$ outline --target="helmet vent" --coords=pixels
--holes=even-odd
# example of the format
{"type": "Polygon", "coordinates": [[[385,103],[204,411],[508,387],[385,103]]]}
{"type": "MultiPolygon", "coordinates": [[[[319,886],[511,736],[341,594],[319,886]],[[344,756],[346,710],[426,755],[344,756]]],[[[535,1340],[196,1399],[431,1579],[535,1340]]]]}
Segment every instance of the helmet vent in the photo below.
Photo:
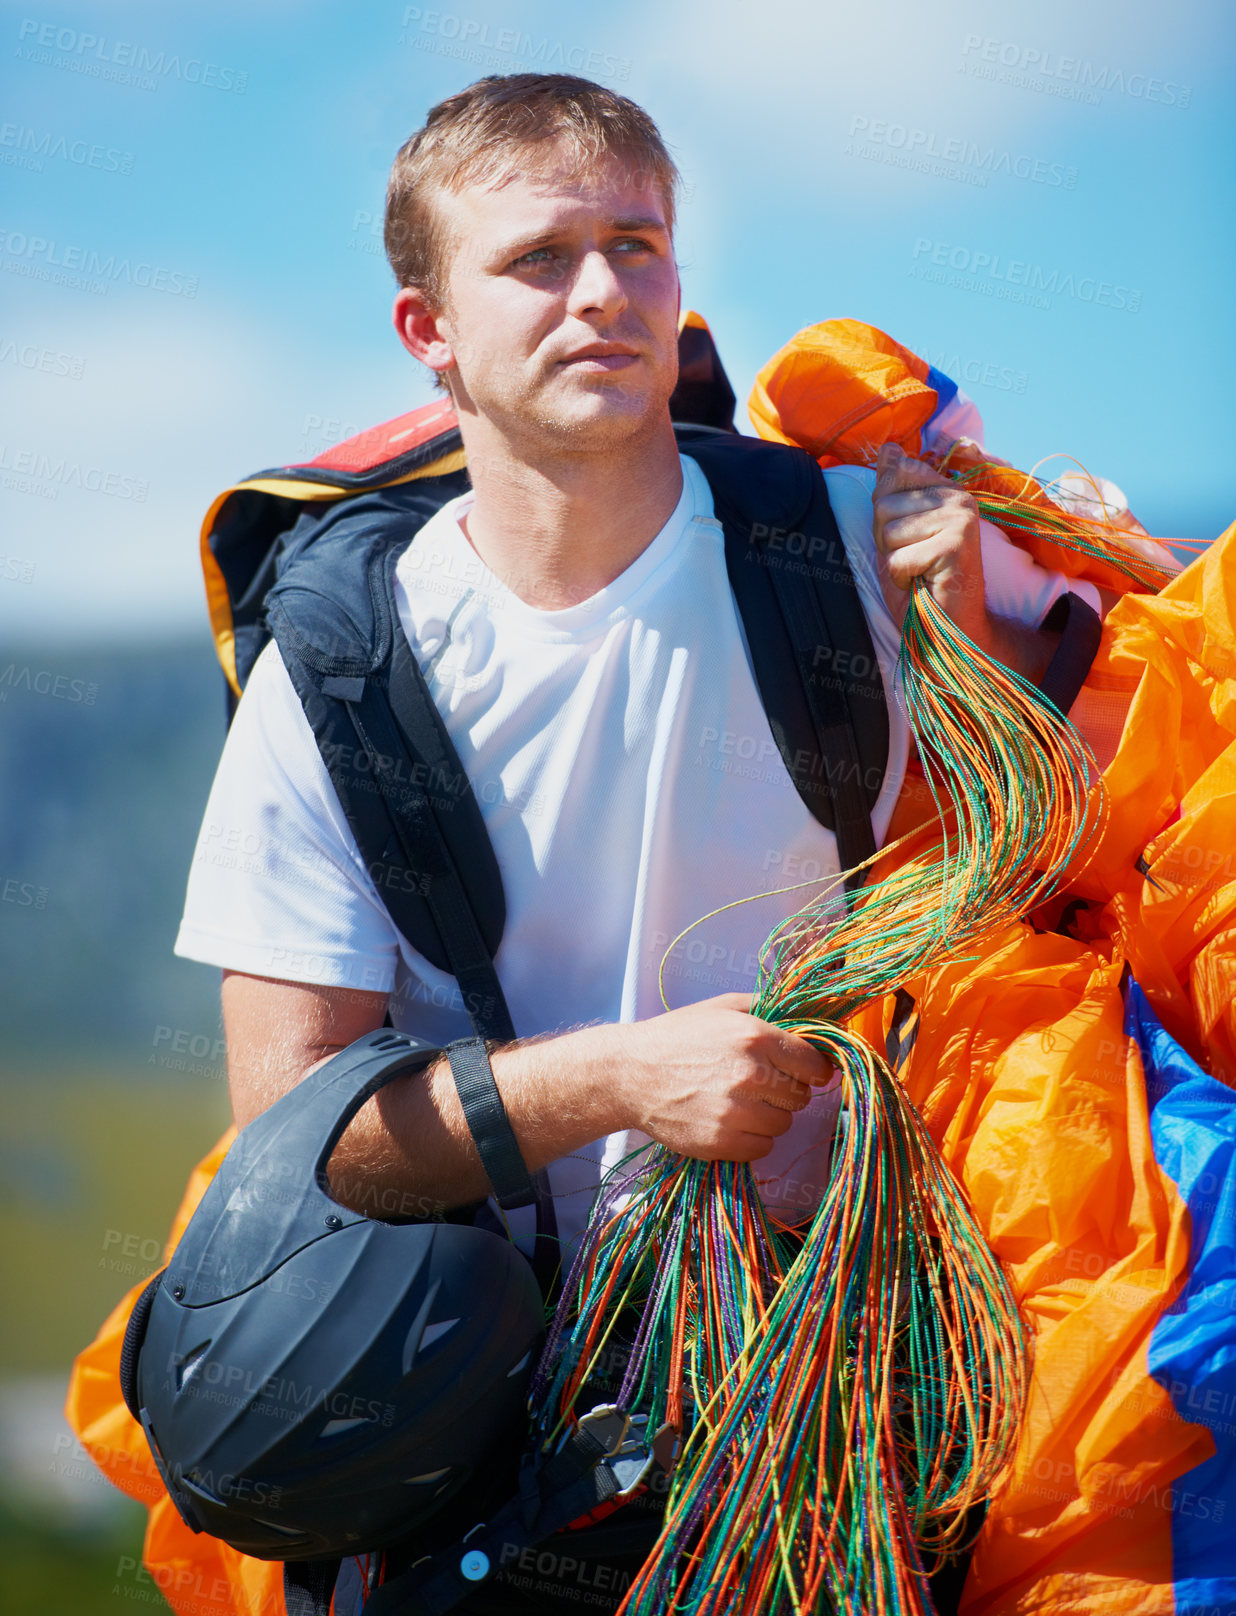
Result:
{"type": "Polygon", "coordinates": [[[261,1526],[279,1536],[290,1539],[304,1539],[307,1548],[312,1541],[310,1534],[300,1527],[292,1527],[262,1518],[254,1517],[251,1524],[261,1526]]]}
{"type": "Polygon", "coordinates": [[[410,1047],[409,1041],[405,1035],[398,1034],[391,1029],[371,1038],[370,1047],[384,1053],[389,1050],[396,1050],[410,1047]]]}
{"type": "Polygon", "coordinates": [[[528,1363],[531,1355],[530,1351],[525,1353],[521,1359],[508,1372],[506,1378],[511,1378],[521,1371],[528,1363]]]}
{"type": "Polygon", "coordinates": [[[437,1470],[425,1473],[405,1479],[404,1485],[423,1485],[435,1482],[448,1475],[451,1467],[447,1466],[437,1470]]]}
{"type": "Polygon", "coordinates": [[[323,1437],[332,1437],[354,1429],[358,1426],[372,1423],[364,1417],[349,1418],[333,1419],[324,1426],[320,1434],[323,1437]]]}
{"type": "Polygon", "coordinates": [[[212,1343],[208,1340],[184,1356],[177,1365],[175,1373],[176,1389],[180,1391],[200,1367],[212,1343]]]}
{"type": "Polygon", "coordinates": [[[417,1347],[418,1352],[424,1350],[456,1326],[461,1321],[458,1317],[449,1320],[427,1324],[422,1333],[417,1347]]]}
{"type": "Polygon", "coordinates": [[[441,1283],[441,1279],[434,1279],[420,1304],[410,1326],[403,1348],[402,1357],[402,1372],[405,1376],[411,1372],[422,1343],[422,1338],[429,1327],[427,1322],[441,1283]]]}
{"type": "Polygon", "coordinates": [[[191,1493],[215,1506],[227,1507],[227,1500],[218,1493],[196,1474],[182,1476],[180,1480],[181,1486],[191,1493]]]}

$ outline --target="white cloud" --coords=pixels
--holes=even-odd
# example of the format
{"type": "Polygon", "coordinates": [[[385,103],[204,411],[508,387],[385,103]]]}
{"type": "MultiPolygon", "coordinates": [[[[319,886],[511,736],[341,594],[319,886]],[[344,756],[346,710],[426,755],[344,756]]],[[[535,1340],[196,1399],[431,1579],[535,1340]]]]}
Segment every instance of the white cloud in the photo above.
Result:
{"type": "MultiPolygon", "coordinates": [[[[772,185],[810,179],[813,194],[877,204],[922,187],[920,172],[857,160],[844,149],[852,131],[881,122],[901,128],[900,150],[913,132],[943,149],[950,140],[971,141],[1050,161],[1063,160],[1128,109],[1128,97],[1100,94],[1094,106],[1069,101],[1069,61],[1088,63],[1088,72],[1188,80],[1204,58],[1205,17],[1169,16],[1149,0],[1078,7],[1069,0],[1045,0],[1042,5],[945,0],[926,6],[899,0],[866,0],[860,5],[808,5],[799,0],[689,0],[658,12],[638,34],[632,95],[646,100],[680,150],[688,169],[712,170],[714,149],[732,162],[735,139],[772,185]],[[1039,90],[1020,82],[1039,78],[1039,90]]],[[[1137,110],[1162,117],[1166,109],[1142,104],[1137,110]]]]}
{"type": "Polygon", "coordinates": [[[286,328],[264,329],[249,315],[145,296],[146,307],[134,301],[65,313],[49,303],[32,310],[18,328],[0,324],[0,365],[7,383],[0,406],[0,477],[7,565],[0,565],[0,618],[8,635],[94,637],[203,628],[205,619],[196,534],[212,497],[232,480],[262,467],[310,458],[338,439],[426,400],[429,389],[390,338],[390,361],[323,360],[297,346],[286,328]],[[61,357],[82,364],[81,378],[54,374],[61,357]],[[39,370],[36,354],[52,354],[48,371],[39,370]]]}

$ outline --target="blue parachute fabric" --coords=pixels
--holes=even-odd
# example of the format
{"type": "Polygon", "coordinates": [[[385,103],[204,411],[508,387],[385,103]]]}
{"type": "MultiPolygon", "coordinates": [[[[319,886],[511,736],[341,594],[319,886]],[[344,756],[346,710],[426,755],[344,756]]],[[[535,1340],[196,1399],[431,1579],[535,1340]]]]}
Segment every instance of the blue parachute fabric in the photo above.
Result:
{"type": "Polygon", "coordinates": [[[1190,1209],[1191,1249],[1188,1277],[1180,1293],[1155,1326],[1149,1350],[1149,1372],[1167,1390],[1180,1416],[1211,1431],[1216,1449],[1213,1457],[1176,1480],[1162,1502],[1171,1512],[1174,1585],[1177,1616],[1229,1616],[1236,1611],[1236,1091],[1205,1073],[1162,1027],[1138,983],[1129,978],[1125,992],[1125,1033],[1135,1040],[1143,1061],[1155,1158],[1190,1209]]]}
{"type": "Polygon", "coordinates": [[[943,372],[929,365],[926,383],[937,392],[938,398],[935,414],[937,414],[952,402],[958,391],[958,384],[943,372]]]}

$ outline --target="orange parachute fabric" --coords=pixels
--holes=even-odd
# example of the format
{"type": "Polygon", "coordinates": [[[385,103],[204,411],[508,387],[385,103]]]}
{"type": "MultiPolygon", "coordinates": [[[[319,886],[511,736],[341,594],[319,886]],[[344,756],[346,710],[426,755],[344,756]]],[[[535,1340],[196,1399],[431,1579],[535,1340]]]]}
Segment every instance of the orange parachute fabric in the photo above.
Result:
{"type": "MultiPolygon", "coordinates": [[[[1190,1488],[1190,1480],[1236,1429],[1201,1398],[1181,1411],[1149,1367],[1152,1335],[1190,1276],[1190,1208],[1156,1156],[1141,1053],[1125,1029],[1121,984],[1127,966],[1170,1035],[1214,1078],[1236,1087],[1236,525],[1161,591],[1064,544],[1044,546],[1012,524],[1004,530],[1042,563],[1123,593],[1106,620],[1100,652],[1070,715],[1094,748],[1111,804],[1103,833],[1064,898],[988,941],[979,958],[939,968],[905,985],[915,1002],[914,1042],[900,1073],[1010,1276],[1033,1338],[1031,1396],[1015,1468],[987,1512],[961,1603],[964,1616],[1108,1615],[1192,1610],[1177,1562],[1182,1512],[1221,1522],[1228,1499],[1190,1488]]],[[[868,465],[884,440],[921,455],[923,362],[913,356],[897,370],[898,344],[855,321],[833,321],[801,333],[761,371],[749,408],[760,435],[807,446],[826,467],[843,457],[868,465]]],[[[964,443],[933,458],[947,470],[984,464],[980,488],[1058,510],[1033,480],[964,443]]],[[[856,1017],[857,1030],[881,1044],[894,1020],[891,999],[856,1017]]],[[[921,793],[929,817],[925,783],[910,777],[905,798],[921,793]]]]}
{"type": "MultiPolygon", "coordinates": [[[[757,376],[747,408],[759,436],[807,448],[824,468],[843,463],[872,465],[880,445],[891,441],[912,457],[924,457],[924,433],[942,401],[940,388],[956,385],[879,329],[852,319],[834,319],[803,329],[769,360],[757,376]]],[[[988,456],[975,444],[964,439],[925,456],[940,469],[960,476],[966,489],[1004,512],[991,517],[1042,565],[1120,594],[1131,588],[1155,589],[1175,571],[1161,547],[1145,541],[1140,526],[1123,512],[1117,520],[1104,519],[1101,499],[1095,499],[1096,520],[1069,518],[1036,478],[988,456]],[[1059,524],[1097,541],[1087,548],[1053,540],[1052,529],[1059,524]],[[1120,533],[1119,561],[1098,553],[1120,533]]]]}
{"type": "MultiPolygon", "coordinates": [[[[1212,1077],[1236,1086],[1236,525],[1158,597],[1125,596],[1108,618],[1099,656],[1073,717],[1118,728],[1103,771],[1112,806],[1096,855],[1051,912],[1014,926],[990,942],[981,959],[942,968],[906,985],[918,1008],[917,1036],[902,1078],[968,1195],[992,1248],[1006,1264],[1034,1340],[1030,1403],[1014,1474],[993,1502],[979,1538],[962,1607],[967,1616],[1045,1613],[1176,1613],[1173,1527],[1183,1509],[1220,1517],[1228,1501],[1189,1486],[1189,1474],[1232,1438],[1230,1416],[1199,1401],[1192,1420],[1183,1419],[1147,1364],[1152,1333],[1188,1275],[1191,1216],[1176,1187],[1155,1159],[1140,1052],[1122,1029],[1121,976],[1127,963],[1169,1032],[1212,1077]]],[[[862,1032],[883,1037],[879,1013],[871,1010],[862,1032]]]]}
{"type": "Polygon", "coordinates": [[[1091,906],[1090,925],[1117,942],[1167,1030],[1208,1073],[1236,1087],[1236,524],[1157,596],[1127,595],[1111,610],[1098,656],[1072,717],[1100,734],[1124,699],[1128,705],[1120,742],[1104,772],[1113,811],[1094,858],[1071,885],[1091,906]]]}
{"type": "MultiPolygon", "coordinates": [[[[183,1523],[160,1479],[143,1430],[123,1402],[119,1388],[119,1366],[122,1340],[134,1305],[147,1282],[143,1280],[124,1297],[103,1324],[95,1341],[79,1355],[73,1367],[66,1407],[68,1421],[99,1468],[120,1489],[146,1505],[149,1512],[143,1558],[153,1580],[173,1610],[184,1616],[284,1616],[283,1565],[246,1557],[213,1537],[194,1533],[183,1523]]],[[[193,1171],[172,1225],[164,1257],[169,1259],[236,1134],[231,1128],[193,1171]]]]}
{"type": "Polygon", "coordinates": [[[936,409],[939,394],[929,381],[930,366],[876,327],[844,318],[804,329],[763,367],[756,380],[747,408],[757,432],[764,439],[806,447],[823,467],[869,462],[871,446],[895,442],[909,455],[919,455],[922,430],[936,409]]]}

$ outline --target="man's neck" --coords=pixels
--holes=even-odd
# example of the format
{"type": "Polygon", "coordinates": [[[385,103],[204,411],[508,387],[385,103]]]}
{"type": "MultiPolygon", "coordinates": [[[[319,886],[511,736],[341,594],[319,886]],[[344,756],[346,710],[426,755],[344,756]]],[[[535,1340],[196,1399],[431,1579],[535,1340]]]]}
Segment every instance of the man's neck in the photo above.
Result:
{"type": "Polygon", "coordinates": [[[525,603],[542,610],[560,610],[590,598],[625,571],[664,527],[680,499],[683,473],[668,415],[642,437],[595,454],[583,452],[538,455],[534,463],[520,457],[505,439],[474,417],[465,427],[465,444],[475,499],[462,524],[469,541],[487,567],[525,603]]]}

